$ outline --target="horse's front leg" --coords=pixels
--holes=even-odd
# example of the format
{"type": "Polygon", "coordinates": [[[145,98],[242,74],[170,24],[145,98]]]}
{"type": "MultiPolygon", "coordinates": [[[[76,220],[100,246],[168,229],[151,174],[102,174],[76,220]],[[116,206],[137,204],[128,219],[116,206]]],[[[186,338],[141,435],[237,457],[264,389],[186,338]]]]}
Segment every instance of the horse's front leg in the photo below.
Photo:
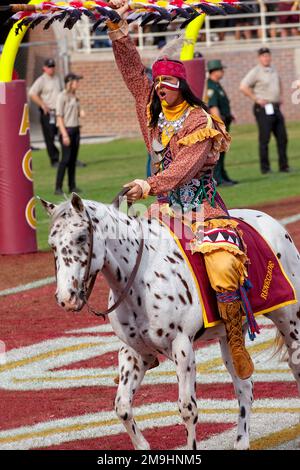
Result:
{"type": "Polygon", "coordinates": [[[198,419],[198,411],[196,399],[196,373],[195,356],[192,344],[188,336],[182,334],[178,334],[172,344],[172,354],[176,367],[179,389],[179,393],[178,404],[180,413],[185,425],[187,433],[187,445],[189,449],[197,450],[196,431],[196,426],[198,419]]]}
{"type": "Polygon", "coordinates": [[[232,378],[236,397],[238,399],[239,409],[237,437],[233,447],[237,450],[248,450],[250,446],[249,442],[250,424],[250,417],[253,399],[253,383],[251,378],[244,380],[240,379],[236,374],[232,361],[230,352],[226,337],[223,337],[219,339],[223,360],[226,367],[232,378]]]}
{"type": "Polygon", "coordinates": [[[135,350],[127,346],[123,346],[119,352],[119,383],[115,403],[115,408],[116,412],[126,429],[136,450],[146,450],[150,449],[148,442],[146,441],[138,427],[133,417],[132,406],[134,395],[140,385],[147,370],[155,358],[144,358],[138,354],[135,350]]]}

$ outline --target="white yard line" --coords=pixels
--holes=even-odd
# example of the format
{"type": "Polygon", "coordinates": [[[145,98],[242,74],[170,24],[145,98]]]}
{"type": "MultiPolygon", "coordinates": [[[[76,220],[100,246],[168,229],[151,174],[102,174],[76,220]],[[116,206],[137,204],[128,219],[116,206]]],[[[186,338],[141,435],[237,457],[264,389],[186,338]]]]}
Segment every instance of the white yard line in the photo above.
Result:
{"type": "Polygon", "coordinates": [[[279,220],[280,223],[285,226],[286,225],[296,222],[300,220],[300,214],[296,214],[291,216],[290,216],[279,220]]]}
{"type": "Polygon", "coordinates": [[[50,284],[54,282],[55,282],[55,277],[49,277],[42,279],[26,284],[20,285],[16,287],[7,289],[0,291],[0,296],[4,296],[13,294],[25,291],[32,289],[50,284]]]}
{"type": "MultiPolygon", "coordinates": [[[[30,283],[17,286],[16,287],[7,289],[0,291],[0,296],[4,296],[13,294],[25,291],[46,285],[50,284],[54,282],[55,282],[55,277],[46,277],[48,278],[41,279],[30,283]]],[[[285,226],[292,223],[299,221],[300,221],[300,213],[299,213],[279,220],[280,223],[285,226]]]]}

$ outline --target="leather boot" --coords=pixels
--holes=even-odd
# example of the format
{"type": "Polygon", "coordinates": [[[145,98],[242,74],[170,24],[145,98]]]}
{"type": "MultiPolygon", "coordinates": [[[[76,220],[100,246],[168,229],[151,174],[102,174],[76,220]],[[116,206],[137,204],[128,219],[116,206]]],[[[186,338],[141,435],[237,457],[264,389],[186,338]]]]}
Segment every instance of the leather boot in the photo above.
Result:
{"type": "Polygon", "coordinates": [[[239,378],[244,380],[250,377],[254,370],[253,363],[249,354],[246,349],[242,328],[242,318],[243,312],[241,302],[238,300],[233,302],[218,302],[218,307],[221,318],[224,321],[228,344],[229,346],[235,371],[239,378]]]}

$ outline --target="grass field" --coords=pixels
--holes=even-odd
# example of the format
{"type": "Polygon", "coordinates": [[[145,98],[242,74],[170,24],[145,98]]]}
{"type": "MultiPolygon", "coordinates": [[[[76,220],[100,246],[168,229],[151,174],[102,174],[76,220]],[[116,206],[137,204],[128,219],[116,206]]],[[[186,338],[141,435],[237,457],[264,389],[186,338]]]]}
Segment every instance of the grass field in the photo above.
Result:
{"type": "MultiPolygon", "coordinates": [[[[241,183],[233,187],[219,189],[228,207],[248,207],[255,204],[278,200],[286,197],[300,194],[300,129],[298,123],[288,123],[289,141],[289,161],[293,171],[288,174],[278,173],[276,145],[273,139],[270,148],[270,155],[274,172],[270,175],[260,175],[257,150],[257,133],[255,125],[239,126],[234,126],[232,130],[232,144],[231,149],[226,158],[226,166],[229,173],[232,178],[237,180],[241,183]]],[[[121,188],[123,184],[136,178],[141,178],[145,177],[146,151],[143,141],[139,139],[122,139],[110,143],[86,145],[81,146],[79,158],[88,164],[87,167],[77,169],[77,184],[82,190],[82,196],[87,199],[92,199],[109,203],[121,188]]],[[[48,157],[44,151],[33,151],[34,188],[36,195],[53,202],[57,203],[63,199],[53,195],[56,174],[56,170],[50,167],[48,157]]],[[[47,249],[48,217],[38,203],[37,207],[38,235],[38,247],[43,250],[47,249]]],[[[67,190],[66,181],[64,190],[67,190]]]]}

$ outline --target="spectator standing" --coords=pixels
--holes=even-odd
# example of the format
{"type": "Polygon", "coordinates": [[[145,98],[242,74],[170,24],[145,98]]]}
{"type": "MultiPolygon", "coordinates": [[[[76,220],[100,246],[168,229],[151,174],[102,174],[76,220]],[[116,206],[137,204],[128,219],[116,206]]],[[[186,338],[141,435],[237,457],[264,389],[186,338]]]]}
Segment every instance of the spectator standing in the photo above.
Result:
{"type": "Polygon", "coordinates": [[[68,168],[68,176],[69,192],[80,192],[79,188],[76,187],[75,176],[76,164],[80,142],[80,128],[79,117],[84,117],[84,113],[80,111],[80,105],[79,100],[76,94],[79,84],[79,80],[83,78],[83,77],[70,72],[65,78],[65,89],[58,95],[56,105],[57,123],[60,134],[60,140],[62,148],[62,158],[59,164],[57,173],[55,193],[57,195],[63,194],[63,184],[66,168],[68,168]]]}
{"type": "MultiPolygon", "coordinates": [[[[266,20],[268,26],[269,25],[270,26],[269,33],[270,37],[273,39],[275,39],[277,35],[276,25],[277,21],[275,16],[268,16],[266,20]]],[[[275,3],[268,3],[270,2],[266,3],[266,9],[268,13],[273,13],[277,12],[278,8],[278,5],[275,3]]]]}
{"type": "Polygon", "coordinates": [[[259,133],[259,150],[261,171],[263,174],[271,172],[269,157],[269,151],[268,147],[272,131],[276,139],[279,159],[279,170],[282,172],[289,172],[287,152],[287,145],[288,139],[285,124],[284,117],[280,109],[280,105],[282,101],[282,87],[279,75],[275,68],[271,64],[272,60],[271,53],[268,48],[261,48],[258,52],[258,65],[251,69],[241,82],[240,90],[254,102],[254,114],[257,122],[259,133]]]}
{"type": "Polygon", "coordinates": [[[274,1],[259,0],[260,8],[267,13],[266,20],[266,24],[268,27],[268,32],[269,36],[273,39],[277,37],[277,30],[276,28],[277,20],[276,16],[270,16],[267,14],[277,12],[278,8],[278,1],[272,0],[274,1]]]}
{"type": "Polygon", "coordinates": [[[299,15],[295,14],[286,14],[285,16],[284,12],[288,12],[297,10],[298,8],[298,3],[300,3],[296,1],[292,2],[282,2],[280,1],[278,5],[279,17],[279,23],[282,24],[289,23],[294,25],[290,28],[282,28],[281,31],[281,37],[287,37],[290,29],[291,35],[296,36],[298,35],[299,19],[299,15]]]}
{"type": "Polygon", "coordinates": [[[57,167],[59,160],[59,151],[55,144],[55,137],[57,133],[56,120],[56,102],[58,94],[60,93],[61,87],[59,78],[56,73],[56,65],[54,60],[51,58],[44,61],[43,74],[35,80],[29,91],[29,96],[34,103],[38,105],[40,112],[40,121],[45,142],[52,167],[57,167]]]}
{"type": "MultiPolygon", "coordinates": [[[[253,39],[252,38],[252,32],[253,30],[247,28],[252,26],[257,22],[256,18],[250,17],[249,16],[250,14],[258,12],[258,4],[256,4],[255,0],[254,0],[252,4],[251,3],[252,12],[246,12],[242,13],[243,17],[239,18],[236,18],[234,21],[236,27],[235,38],[236,40],[240,40],[242,36],[247,40],[253,39]]],[[[248,2],[248,0],[239,0],[243,2],[248,2]]]]}
{"type": "MultiPolygon", "coordinates": [[[[212,60],[208,62],[207,68],[208,66],[209,77],[207,81],[207,88],[208,106],[212,114],[216,115],[222,119],[226,127],[227,132],[229,132],[230,125],[234,118],[231,113],[230,102],[228,97],[224,89],[221,85],[220,82],[224,75],[224,66],[220,60],[212,60]]],[[[214,178],[218,185],[229,186],[237,183],[228,176],[224,163],[225,159],[225,152],[222,152],[216,165],[214,171],[214,178]]]]}

